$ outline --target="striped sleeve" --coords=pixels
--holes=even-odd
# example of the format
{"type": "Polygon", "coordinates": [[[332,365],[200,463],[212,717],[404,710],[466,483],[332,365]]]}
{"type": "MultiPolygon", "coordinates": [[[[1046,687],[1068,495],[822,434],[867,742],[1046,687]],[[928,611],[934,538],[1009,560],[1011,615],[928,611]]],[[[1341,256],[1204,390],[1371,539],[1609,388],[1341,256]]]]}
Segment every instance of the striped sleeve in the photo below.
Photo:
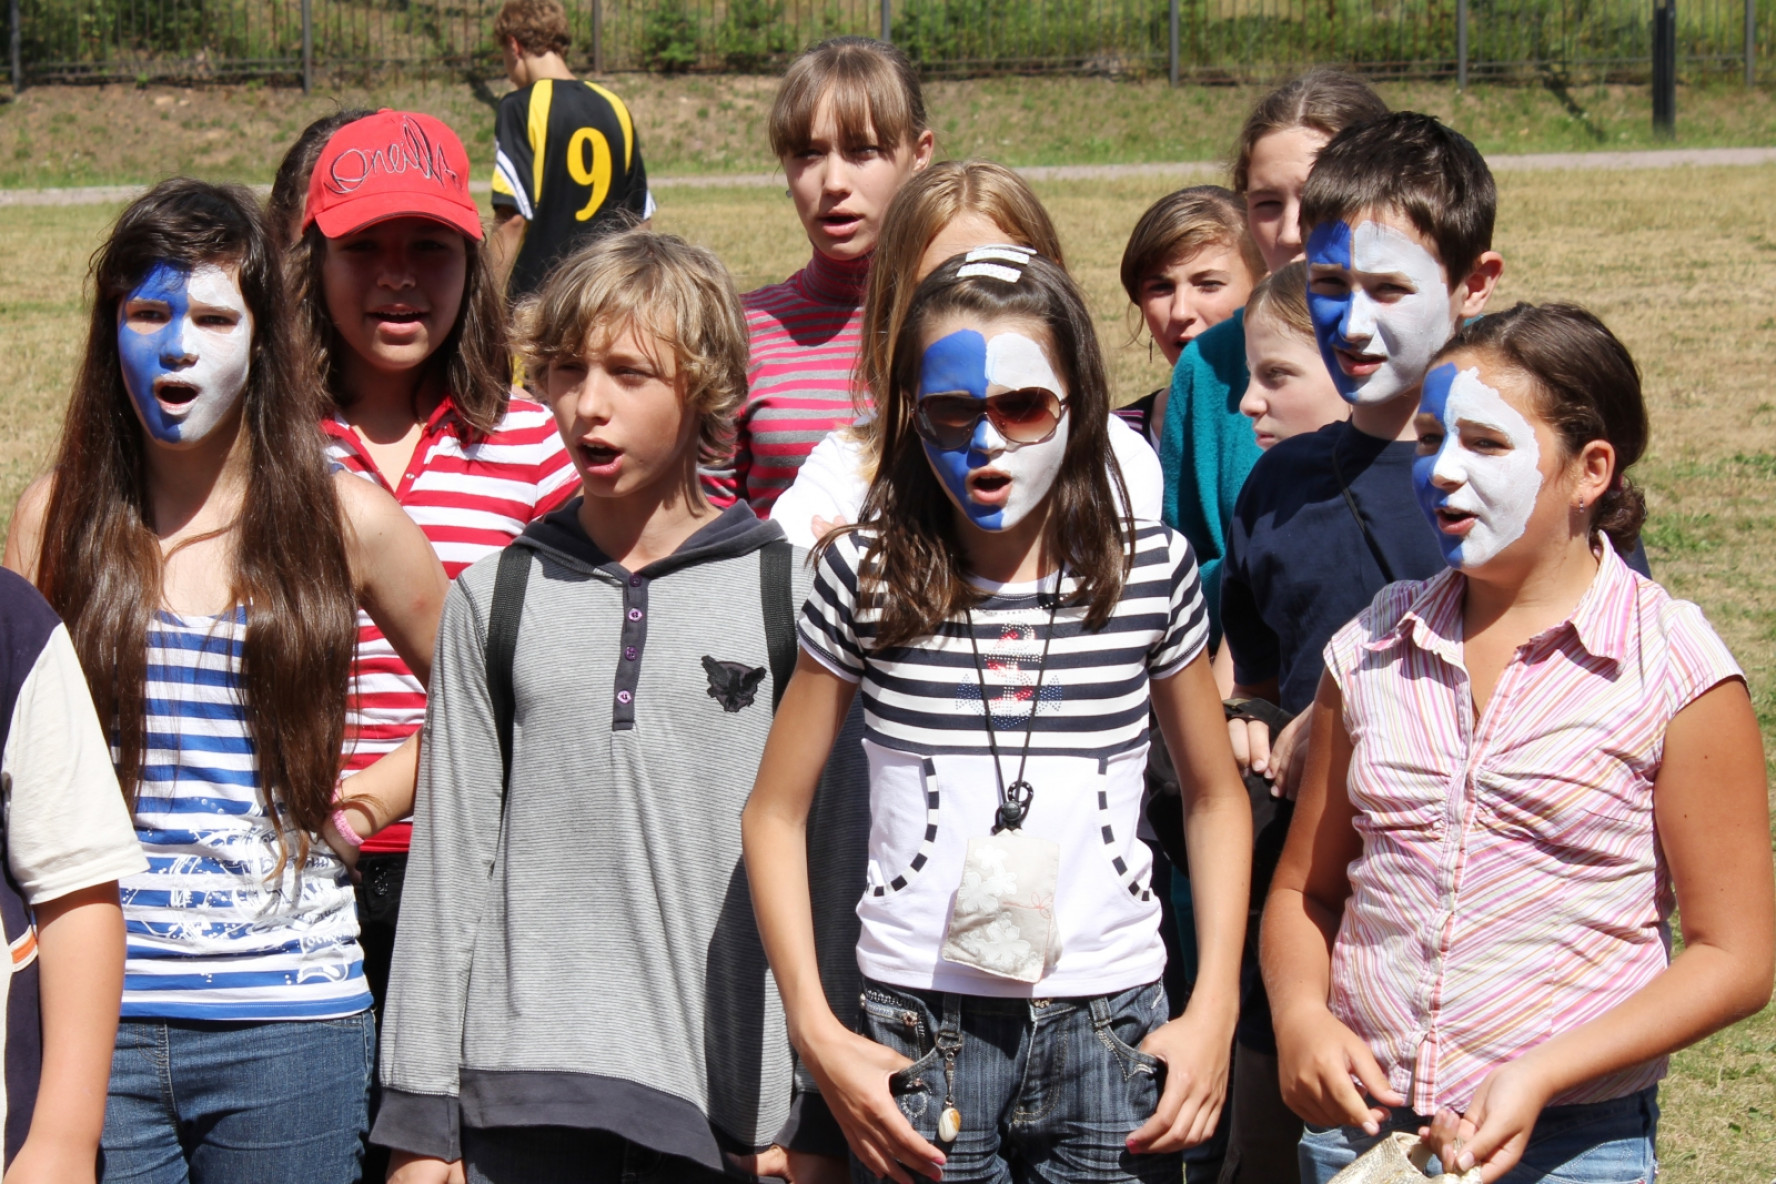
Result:
{"type": "Polygon", "coordinates": [[[527,132],[527,106],[524,100],[527,90],[521,90],[503,98],[497,110],[495,136],[495,168],[491,189],[493,206],[510,208],[527,221],[534,220],[534,212],[527,182],[534,158],[527,132]]]}
{"type": "Polygon", "coordinates": [[[1707,692],[1722,683],[1734,679],[1744,680],[1743,670],[1696,604],[1673,599],[1663,605],[1661,629],[1667,647],[1669,711],[1673,717],[1707,692]]]}
{"type": "Polygon", "coordinates": [[[854,533],[841,536],[824,550],[815,575],[812,591],[804,606],[798,629],[802,648],[839,677],[855,684],[864,674],[865,652],[856,623],[859,551],[854,533]]]}
{"type": "Polygon", "coordinates": [[[1164,678],[1176,673],[1203,652],[1208,640],[1208,618],[1197,566],[1190,545],[1181,533],[1156,525],[1143,528],[1138,536],[1137,551],[1161,542],[1167,552],[1165,564],[1151,567],[1152,577],[1145,575],[1149,569],[1138,561],[1130,578],[1141,585],[1128,591],[1131,595],[1157,594],[1163,588],[1167,598],[1167,624],[1163,634],[1150,653],[1148,663],[1150,678],[1164,678]],[[1163,585],[1146,583],[1149,578],[1163,581],[1163,585]]]}

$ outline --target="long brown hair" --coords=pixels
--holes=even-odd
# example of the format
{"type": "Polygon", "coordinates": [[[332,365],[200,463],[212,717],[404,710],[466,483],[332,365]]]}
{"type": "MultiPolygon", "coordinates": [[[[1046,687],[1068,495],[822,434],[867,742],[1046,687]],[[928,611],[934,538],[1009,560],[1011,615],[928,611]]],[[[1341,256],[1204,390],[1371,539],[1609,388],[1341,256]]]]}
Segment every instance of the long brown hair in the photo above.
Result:
{"type": "Polygon", "coordinates": [[[69,628],[99,714],[114,738],[120,786],[133,808],[139,786],[145,743],[146,652],[149,624],[162,598],[163,557],[147,492],[144,434],[122,381],[118,344],[118,303],[160,262],[186,270],[207,263],[234,267],[255,327],[241,414],[246,446],[246,490],[235,531],[233,598],[248,614],[239,689],[264,801],[287,860],[286,826],[298,828],[298,865],[328,814],[341,754],[348,678],[355,640],[354,595],[341,516],[317,428],[320,397],[294,364],[284,289],[272,237],[250,191],[180,178],[162,182],[126,209],[91,265],[94,296],[85,354],[66,413],[44,528],[37,583],[69,628]]]}
{"type": "MultiPolygon", "coordinates": [[[[466,269],[463,299],[455,325],[440,346],[421,364],[427,375],[440,377],[472,439],[489,436],[506,414],[511,396],[505,300],[494,281],[484,242],[465,239],[466,269]]],[[[340,341],[325,300],[324,271],[329,245],[318,224],[311,224],[290,250],[284,265],[293,294],[294,310],[307,370],[339,408],[351,402],[339,379],[338,351],[347,347],[340,341]]]]}
{"type": "Polygon", "coordinates": [[[1034,322],[1046,330],[1050,356],[1067,390],[1068,443],[1050,494],[1045,550],[1078,582],[1075,602],[1087,605],[1086,628],[1099,629],[1113,613],[1133,558],[1133,522],[1121,515],[1129,497],[1108,441],[1109,389],[1093,321],[1075,284],[1060,266],[1037,255],[1021,266],[1015,283],[984,275],[959,276],[967,256],[948,260],[920,284],[890,352],[890,384],[878,403],[883,445],[882,460],[860,512],[861,528],[870,538],[863,561],[863,594],[880,612],[875,644],[888,648],[934,632],[943,623],[983,597],[968,581],[953,506],[929,462],[914,424],[925,325],[957,312],[985,320],[1016,318],[1034,322]]]}
{"type": "Polygon", "coordinates": [[[1335,68],[1315,68],[1273,90],[1255,104],[1238,135],[1231,171],[1232,190],[1242,196],[1247,192],[1251,154],[1259,140],[1272,133],[1297,128],[1313,129],[1330,139],[1349,127],[1388,115],[1387,105],[1364,79],[1335,68]]]}
{"type": "Polygon", "coordinates": [[[781,160],[805,148],[811,138],[813,122],[822,100],[829,97],[842,148],[853,151],[873,143],[889,151],[912,146],[929,126],[919,77],[903,50],[890,43],[863,36],[849,35],[828,39],[805,50],[789,65],[773,103],[767,126],[772,152],[781,160]]]}

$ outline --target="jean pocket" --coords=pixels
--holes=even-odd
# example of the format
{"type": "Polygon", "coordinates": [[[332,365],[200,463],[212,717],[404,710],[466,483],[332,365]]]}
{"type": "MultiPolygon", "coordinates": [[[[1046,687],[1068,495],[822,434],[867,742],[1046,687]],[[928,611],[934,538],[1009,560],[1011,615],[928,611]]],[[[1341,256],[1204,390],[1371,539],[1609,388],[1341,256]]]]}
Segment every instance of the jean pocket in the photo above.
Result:
{"type": "Polygon", "coordinates": [[[927,1079],[939,1056],[935,1043],[936,1019],[922,1000],[915,996],[870,982],[863,992],[860,1009],[861,1032],[869,1039],[910,1059],[912,1063],[890,1075],[889,1090],[908,1118],[916,1123],[930,1109],[932,1091],[927,1079]]]}
{"type": "Polygon", "coordinates": [[[1108,1022],[1095,1025],[1100,1040],[1118,1061],[1125,1080],[1141,1075],[1157,1080],[1163,1076],[1164,1066],[1158,1058],[1141,1050],[1137,1045],[1166,1021],[1166,1009],[1163,988],[1157,984],[1150,984],[1106,999],[1109,1011],[1108,1022]]]}

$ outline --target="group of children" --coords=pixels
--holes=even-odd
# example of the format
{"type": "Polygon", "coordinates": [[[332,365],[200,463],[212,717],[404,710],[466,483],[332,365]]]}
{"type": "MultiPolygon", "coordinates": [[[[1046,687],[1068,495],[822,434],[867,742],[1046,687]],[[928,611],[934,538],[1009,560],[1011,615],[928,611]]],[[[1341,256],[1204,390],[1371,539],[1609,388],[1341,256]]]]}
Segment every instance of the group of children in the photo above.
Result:
{"type": "Polygon", "coordinates": [[[1419,1134],[1442,1164],[1491,1182],[1649,1180],[1664,1056],[1761,1006],[1771,990],[1773,895],[1760,740],[1741,672],[1699,612],[1645,577],[1632,466],[1648,436],[1637,369],[1605,325],[1565,304],[1492,312],[1494,186],[1473,145],[1429,117],[1388,111],[1360,79],[1316,70],[1264,98],[1240,135],[1231,190],[1196,186],[1157,201],[1131,235],[1121,279],[1173,382],[1118,412],[1095,329],[1046,211],[1017,174],[987,162],[938,162],[915,72],[891,45],[840,37],[794,61],[769,123],[813,255],[794,277],[742,297],[710,251],[640,227],[594,238],[507,309],[453,132],[416,112],[343,113],[293,147],[265,214],[243,189],[171,179],[129,206],[95,259],[92,325],[55,464],[19,501],[1,574],[10,976],[6,1145],[8,1180],[557,1182],[571,1180],[1323,1181],[1395,1130],[1419,1134]],[[1682,902],[1685,948],[1672,955],[1668,919],[1682,902]]]}

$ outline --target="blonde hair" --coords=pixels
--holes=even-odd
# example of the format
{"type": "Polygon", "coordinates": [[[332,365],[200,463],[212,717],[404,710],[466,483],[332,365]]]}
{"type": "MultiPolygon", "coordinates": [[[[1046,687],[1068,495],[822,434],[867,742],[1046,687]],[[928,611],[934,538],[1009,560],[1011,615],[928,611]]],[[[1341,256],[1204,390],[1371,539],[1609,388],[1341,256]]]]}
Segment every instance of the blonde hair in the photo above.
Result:
{"type": "Polygon", "coordinates": [[[565,54],[571,43],[566,11],[559,0],[507,0],[496,17],[493,26],[493,34],[496,41],[502,43],[509,37],[515,38],[525,53],[539,56],[549,52],[565,54]]]}
{"type": "Polygon", "coordinates": [[[1316,339],[1307,301],[1307,264],[1300,260],[1287,265],[1264,279],[1255,287],[1246,305],[1245,318],[1247,324],[1260,315],[1272,317],[1296,334],[1311,341],[1316,339]]]}
{"type": "Polygon", "coordinates": [[[1262,257],[1248,234],[1244,199],[1230,190],[1213,184],[1184,188],[1159,199],[1144,212],[1131,233],[1121,262],[1120,279],[1131,303],[1139,304],[1141,281],[1176,261],[1189,258],[1209,246],[1235,249],[1251,280],[1264,276],[1266,270],[1262,257]]]}
{"type": "Polygon", "coordinates": [[[553,364],[603,346],[626,329],[644,330],[672,349],[688,412],[698,418],[698,460],[704,464],[719,463],[732,451],[733,419],[747,395],[749,347],[744,312],[731,276],[713,252],[676,237],[637,228],[601,237],[566,258],[550,273],[540,291],[517,310],[517,348],[531,371],[540,376],[553,364]]]}
{"type": "Polygon", "coordinates": [[[906,54],[892,44],[861,36],[843,36],[824,41],[804,51],[789,65],[775,98],[767,126],[772,152],[781,160],[805,148],[811,140],[813,123],[822,99],[831,96],[833,116],[843,149],[854,150],[874,144],[892,151],[912,144],[929,128],[921,86],[906,54]]]}
{"type": "MultiPolygon", "coordinates": [[[[889,389],[889,347],[899,333],[920,280],[919,267],[927,248],[944,228],[964,214],[979,214],[998,226],[1005,242],[1030,248],[1064,268],[1060,239],[1045,208],[1019,175],[1002,165],[985,161],[947,161],[915,174],[897,193],[885,215],[866,290],[861,340],[853,377],[854,397],[861,411],[869,394],[889,389]]],[[[879,442],[874,418],[851,429],[866,446],[867,469],[873,473],[879,442]]]]}

